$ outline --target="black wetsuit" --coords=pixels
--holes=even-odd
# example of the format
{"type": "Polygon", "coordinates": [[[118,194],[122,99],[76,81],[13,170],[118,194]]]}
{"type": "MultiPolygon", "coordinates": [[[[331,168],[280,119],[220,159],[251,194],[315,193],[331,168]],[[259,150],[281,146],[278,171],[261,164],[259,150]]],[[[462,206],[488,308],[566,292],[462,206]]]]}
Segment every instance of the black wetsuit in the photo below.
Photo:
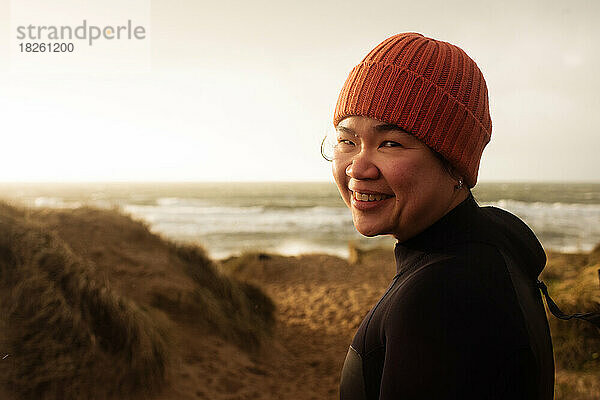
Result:
{"type": "Polygon", "coordinates": [[[549,400],[553,398],[554,374],[553,356],[548,324],[536,279],[545,265],[546,256],[534,233],[519,219],[510,213],[494,207],[479,207],[472,195],[423,232],[404,242],[397,244],[395,250],[397,273],[386,292],[361,323],[347,355],[342,372],[340,394],[341,400],[417,400],[472,399],[549,400]]]}

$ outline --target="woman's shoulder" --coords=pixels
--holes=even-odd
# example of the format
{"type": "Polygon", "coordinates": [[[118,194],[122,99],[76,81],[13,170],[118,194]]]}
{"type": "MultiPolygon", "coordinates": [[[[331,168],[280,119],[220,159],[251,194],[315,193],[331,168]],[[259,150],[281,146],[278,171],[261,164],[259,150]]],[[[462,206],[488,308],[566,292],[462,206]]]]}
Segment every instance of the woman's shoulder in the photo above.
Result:
{"type": "Polygon", "coordinates": [[[453,329],[459,335],[471,330],[470,335],[476,332],[500,329],[509,327],[518,343],[524,343],[522,339],[525,332],[516,294],[502,254],[491,244],[483,242],[468,242],[454,247],[449,252],[428,255],[422,266],[399,283],[398,290],[394,292],[386,322],[387,328],[392,331],[399,327],[409,324],[444,330],[453,329]]]}
{"type": "Polygon", "coordinates": [[[475,312],[475,308],[483,307],[489,311],[495,310],[504,314],[516,312],[518,308],[515,291],[505,259],[501,252],[494,244],[483,241],[466,241],[447,248],[442,252],[426,254],[421,260],[418,267],[405,276],[401,277],[398,287],[394,294],[400,304],[420,304],[426,307],[431,307],[431,313],[437,308],[441,310],[447,310],[448,305],[452,305],[458,309],[475,312]]]}
{"type": "Polygon", "coordinates": [[[406,279],[408,284],[431,285],[439,285],[443,282],[452,283],[461,286],[469,283],[482,284],[486,282],[497,283],[500,277],[509,277],[504,256],[497,245],[489,241],[481,240],[471,240],[453,244],[438,252],[434,252],[423,255],[419,266],[406,279]]]}

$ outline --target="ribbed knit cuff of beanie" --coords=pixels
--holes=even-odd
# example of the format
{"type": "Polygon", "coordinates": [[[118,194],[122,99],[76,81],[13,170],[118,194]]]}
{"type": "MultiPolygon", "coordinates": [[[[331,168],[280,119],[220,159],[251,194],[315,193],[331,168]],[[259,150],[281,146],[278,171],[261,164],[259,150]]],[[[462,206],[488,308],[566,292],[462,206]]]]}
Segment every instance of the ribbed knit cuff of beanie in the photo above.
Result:
{"type": "Polygon", "coordinates": [[[449,43],[425,37],[417,33],[402,33],[386,39],[372,50],[350,73],[339,95],[334,114],[333,122],[335,127],[344,118],[350,116],[366,116],[399,126],[445,157],[460,173],[469,187],[476,185],[480,159],[484,148],[490,140],[492,127],[489,110],[487,87],[483,75],[474,61],[460,48],[449,43]]]}

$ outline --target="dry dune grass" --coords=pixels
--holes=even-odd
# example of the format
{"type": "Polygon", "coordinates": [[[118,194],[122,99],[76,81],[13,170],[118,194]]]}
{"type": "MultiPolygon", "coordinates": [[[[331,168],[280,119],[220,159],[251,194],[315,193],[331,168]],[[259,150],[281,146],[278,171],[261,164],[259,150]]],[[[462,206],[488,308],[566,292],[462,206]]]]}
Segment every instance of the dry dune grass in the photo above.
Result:
{"type": "Polygon", "coordinates": [[[92,260],[115,287],[138,304],[145,304],[163,311],[172,319],[185,324],[191,324],[207,333],[216,334],[241,346],[246,349],[255,348],[262,339],[268,336],[273,325],[273,302],[256,287],[222,275],[215,264],[200,247],[172,242],[150,232],[147,225],[118,212],[84,207],[73,210],[43,210],[34,212],[33,217],[43,222],[47,228],[54,230],[79,254],[92,260]]]}
{"type": "Polygon", "coordinates": [[[274,304],[263,292],[254,285],[229,278],[219,273],[213,261],[208,258],[203,250],[196,246],[177,244],[168,242],[168,246],[171,251],[186,263],[185,270],[197,285],[193,290],[185,292],[156,292],[152,303],[155,307],[169,311],[173,315],[185,320],[194,319],[207,329],[207,333],[218,333],[220,337],[230,340],[248,351],[257,348],[261,341],[271,334],[274,322],[274,304]]]}
{"type": "MultiPolygon", "coordinates": [[[[598,271],[600,267],[600,263],[590,264],[590,259],[594,258],[600,251],[596,250],[590,254],[572,255],[550,254],[547,267],[541,279],[547,279],[550,293],[552,297],[564,313],[589,312],[600,312],[600,285],[598,271]]],[[[578,320],[563,321],[549,314],[549,318],[553,340],[556,362],[559,368],[571,370],[579,370],[594,369],[600,371],[600,330],[587,322],[578,320]]]]}
{"type": "Polygon", "coordinates": [[[50,399],[109,398],[117,394],[125,396],[141,391],[156,390],[164,380],[167,353],[165,347],[165,335],[160,326],[134,304],[111,290],[107,283],[95,279],[87,272],[94,267],[77,256],[55,235],[3,208],[0,220],[0,276],[2,313],[2,350],[10,355],[0,364],[2,369],[1,380],[10,391],[25,398],[50,399]]]}
{"type": "Polygon", "coordinates": [[[0,317],[0,352],[10,355],[0,362],[0,387],[18,399],[99,399],[143,397],[158,394],[168,379],[178,356],[172,335],[182,327],[172,323],[185,319],[206,334],[216,335],[248,349],[254,348],[272,331],[274,305],[256,286],[235,281],[220,274],[211,260],[197,247],[174,244],[150,233],[145,225],[115,211],[84,208],[73,210],[26,210],[0,203],[0,303],[4,311],[0,317]]]}
{"type": "MultiPolygon", "coordinates": [[[[548,313],[555,355],[557,369],[556,382],[556,399],[587,400],[597,399],[600,392],[600,330],[587,322],[578,320],[564,321],[556,318],[548,313]]],[[[551,296],[566,314],[580,312],[600,312],[600,282],[599,278],[600,260],[600,246],[597,246],[590,254],[571,254],[549,253],[547,266],[542,275],[542,279],[547,282],[551,296]]]]}

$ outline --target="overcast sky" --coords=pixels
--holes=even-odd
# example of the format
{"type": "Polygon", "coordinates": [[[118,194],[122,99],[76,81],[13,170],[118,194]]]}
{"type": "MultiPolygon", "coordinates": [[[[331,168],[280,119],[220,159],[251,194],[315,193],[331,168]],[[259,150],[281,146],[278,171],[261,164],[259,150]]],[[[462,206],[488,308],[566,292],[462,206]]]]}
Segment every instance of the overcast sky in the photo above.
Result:
{"type": "Polygon", "coordinates": [[[492,139],[484,152],[479,181],[600,181],[600,44],[600,1],[450,1],[446,0],[396,1],[173,1],[91,2],[26,0],[0,0],[0,110],[1,132],[0,181],[167,181],[330,180],[330,165],[320,157],[319,143],[331,125],[332,111],[340,89],[349,71],[368,51],[384,39],[399,32],[412,31],[459,45],[476,61],[485,76],[489,90],[493,126],[492,139]],[[81,24],[82,20],[104,26],[130,20],[145,26],[147,36],[144,41],[105,41],[90,46],[79,44],[74,53],[45,59],[46,54],[18,54],[17,24],[81,24]]]}

